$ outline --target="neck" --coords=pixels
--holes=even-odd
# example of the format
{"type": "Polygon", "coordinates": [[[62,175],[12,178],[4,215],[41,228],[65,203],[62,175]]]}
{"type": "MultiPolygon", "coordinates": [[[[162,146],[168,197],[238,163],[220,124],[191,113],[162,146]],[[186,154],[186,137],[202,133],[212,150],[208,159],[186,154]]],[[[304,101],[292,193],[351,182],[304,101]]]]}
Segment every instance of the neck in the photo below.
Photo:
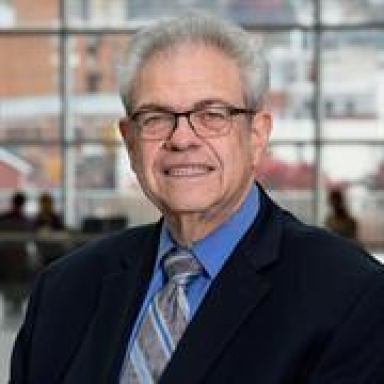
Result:
{"type": "Polygon", "coordinates": [[[188,248],[191,248],[195,242],[207,236],[208,233],[215,229],[219,224],[215,226],[208,222],[203,216],[206,216],[203,214],[196,213],[192,214],[186,214],[174,216],[167,216],[166,221],[170,231],[173,237],[179,244],[188,248]]]}

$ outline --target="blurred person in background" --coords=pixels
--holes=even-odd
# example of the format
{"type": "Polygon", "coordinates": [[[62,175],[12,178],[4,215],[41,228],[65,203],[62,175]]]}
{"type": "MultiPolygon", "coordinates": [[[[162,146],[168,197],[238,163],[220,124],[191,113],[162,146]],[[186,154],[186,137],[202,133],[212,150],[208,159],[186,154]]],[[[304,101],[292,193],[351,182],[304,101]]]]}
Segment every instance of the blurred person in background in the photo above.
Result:
{"type": "Polygon", "coordinates": [[[352,214],[349,208],[347,203],[346,198],[344,191],[340,188],[334,188],[329,191],[327,199],[328,205],[330,211],[325,220],[325,225],[327,228],[343,237],[353,240],[358,240],[358,225],[357,221],[352,214]]]}
{"type": "Polygon", "coordinates": [[[27,197],[25,193],[21,191],[16,191],[12,196],[10,202],[10,206],[8,210],[0,214],[0,231],[23,231],[31,229],[31,221],[27,216],[25,212],[25,208],[27,197]]]}
{"type": "Polygon", "coordinates": [[[67,250],[66,242],[67,238],[60,237],[58,232],[63,231],[65,229],[62,218],[56,211],[54,205],[54,198],[47,192],[45,192],[40,194],[38,201],[38,210],[33,220],[33,226],[38,235],[35,242],[36,244],[39,260],[40,268],[47,265],[58,258],[64,255],[67,250]]]}
{"type": "Polygon", "coordinates": [[[260,44],[253,36],[234,25],[214,17],[192,14],[152,25],[130,38],[125,65],[121,70],[121,94],[127,115],[119,123],[132,167],[146,195],[162,211],[163,217],[156,223],[125,230],[86,245],[48,267],[39,277],[30,299],[28,310],[14,347],[10,384],[109,383],[213,384],[222,383],[303,384],[368,384],[381,382],[384,376],[384,273],[382,265],[356,246],[324,230],[306,225],[278,206],[254,179],[267,146],[272,124],[272,116],[265,104],[270,73],[260,44]]]}
{"type": "Polygon", "coordinates": [[[53,197],[49,193],[45,192],[39,196],[38,205],[38,211],[33,221],[34,228],[39,231],[63,230],[64,228],[63,222],[61,217],[55,210],[53,197]]]}
{"type": "Polygon", "coordinates": [[[28,239],[25,237],[26,233],[32,230],[31,221],[25,213],[25,207],[27,200],[27,195],[21,191],[17,191],[11,196],[9,209],[0,215],[0,290],[4,299],[4,316],[7,321],[12,322],[21,316],[23,303],[27,296],[28,292],[28,282],[30,274],[30,254],[28,244],[28,239]],[[11,233],[13,237],[10,238],[11,233]]]}

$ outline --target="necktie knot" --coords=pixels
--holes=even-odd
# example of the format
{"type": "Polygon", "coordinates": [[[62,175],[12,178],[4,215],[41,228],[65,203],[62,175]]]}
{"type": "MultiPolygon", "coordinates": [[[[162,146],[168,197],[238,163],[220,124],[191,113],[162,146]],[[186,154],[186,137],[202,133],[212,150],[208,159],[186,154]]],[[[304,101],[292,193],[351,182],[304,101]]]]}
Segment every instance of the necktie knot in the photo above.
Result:
{"type": "Polygon", "coordinates": [[[170,252],[165,258],[163,264],[164,270],[166,275],[169,280],[173,282],[177,285],[186,285],[189,283],[202,272],[202,268],[190,250],[183,248],[177,248],[170,252]]]}

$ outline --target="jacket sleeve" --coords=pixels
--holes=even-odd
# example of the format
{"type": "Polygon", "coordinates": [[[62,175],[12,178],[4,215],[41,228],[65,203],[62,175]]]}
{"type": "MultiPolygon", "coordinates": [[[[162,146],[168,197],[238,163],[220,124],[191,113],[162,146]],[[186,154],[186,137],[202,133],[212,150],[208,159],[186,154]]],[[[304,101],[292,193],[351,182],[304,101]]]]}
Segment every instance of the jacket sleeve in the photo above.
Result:
{"type": "Polygon", "coordinates": [[[30,296],[26,314],[15,341],[13,348],[11,360],[9,384],[27,384],[28,382],[29,372],[30,348],[33,335],[33,331],[36,318],[38,304],[42,289],[44,279],[43,278],[44,273],[42,273],[35,283],[30,296]]]}

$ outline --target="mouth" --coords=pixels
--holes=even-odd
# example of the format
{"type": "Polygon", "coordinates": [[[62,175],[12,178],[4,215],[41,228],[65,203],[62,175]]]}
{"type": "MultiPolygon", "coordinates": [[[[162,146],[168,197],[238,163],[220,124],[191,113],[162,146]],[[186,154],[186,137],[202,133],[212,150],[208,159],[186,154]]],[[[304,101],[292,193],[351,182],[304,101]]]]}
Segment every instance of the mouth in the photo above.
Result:
{"type": "Polygon", "coordinates": [[[181,177],[179,178],[188,177],[197,177],[206,175],[213,171],[214,167],[203,164],[183,164],[181,165],[177,165],[171,166],[165,169],[164,172],[165,175],[171,177],[181,177]]]}

